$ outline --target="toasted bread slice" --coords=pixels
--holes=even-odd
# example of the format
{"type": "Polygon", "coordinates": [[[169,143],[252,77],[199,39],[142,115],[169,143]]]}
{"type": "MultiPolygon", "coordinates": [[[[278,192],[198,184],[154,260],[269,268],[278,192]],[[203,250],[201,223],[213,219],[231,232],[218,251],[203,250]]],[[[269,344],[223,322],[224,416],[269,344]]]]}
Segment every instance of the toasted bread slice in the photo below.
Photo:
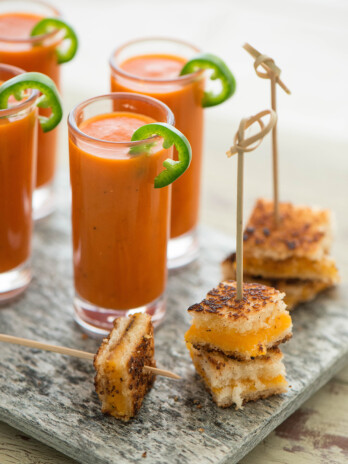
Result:
{"type": "Polygon", "coordinates": [[[283,356],[278,348],[273,349],[268,351],[267,355],[248,361],[239,361],[228,357],[220,352],[208,352],[204,349],[197,349],[188,343],[188,346],[193,362],[198,373],[202,378],[207,388],[211,393],[214,401],[220,407],[228,407],[235,403],[236,409],[240,409],[245,402],[268,397],[275,394],[286,393],[288,385],[285,376],[285,368],[282,360],[283,356]]]}
{"type": "Polygon", "coordinates": [[[278,227],[274,220],[274,208],[273,201],[268,201],[264,199],[258,199],[244,232],[244,257],[251,257],[260,261],[269,260],[279,261],[291,258],[305,258],[311,261],[320,261],[329,253],[332,241],[331,220],[331,214],[329,210],[324,210],[303,206],[296,206],[291,203],[279,203],[280,221],[278,227]]]}
{"type": "Polygon", "coordinates": [[[107,338],[103,340],[94,360],[94,366],[96,371],[95,382],[95,389],[102,403],[102,412],[126,421],[135,416],[141,406],[144,397],[154,383],[155,376],[143,369],[144,365],[155,367],[153,328],[150,315],[138,313],[126,318],[119,318],[114,321],[114,327],[107,338]]]}
{"type": "MultiPolygon", "coordinates": [[[[320,292],[332,286],[332,284],[324,281],[314,280],[288,279],[269,279],[258,276],[251,275],[244,272],[244,282],[254,282],[273,287],[285,294],[284,300],[288,310],[291,310],[299,304],[313,300],[320,292]]],[[[236,257],[235,253],[233,253],[222,262],[222,268],[223,278],[226,280],[230,279],[234,280],[236,277],[236,257]]]]}
{"type": "Polygon", "coordinates": [[[243,298],[240,302],[236,298],[236,281],[225,281],[208,293],[206,298],[201,303],[191,306],[188,310],[194,319],[192,325],[185,335],[185,340],[196,348],[203,347],[210,350],[221,351],[229,355],[242,360],[265,355],[269,349],[291,338],[292,322],[283,300],[284,294],[270,287],[255,283],[245,283],[243,287],[243,298]]]}

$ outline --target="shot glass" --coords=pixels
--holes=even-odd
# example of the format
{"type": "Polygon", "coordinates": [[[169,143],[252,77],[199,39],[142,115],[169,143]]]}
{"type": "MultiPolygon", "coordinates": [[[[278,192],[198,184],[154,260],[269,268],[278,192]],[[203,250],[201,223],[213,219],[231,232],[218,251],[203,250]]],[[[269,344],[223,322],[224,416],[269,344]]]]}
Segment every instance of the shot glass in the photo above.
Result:
{"type": "MultiPolygon", "coordinates": [[[[180,179],[173,184],[172,191],[171,218],[171,230],[168,248],[168,268],[174,268],[186,265],[197,257],[198,252],[197,223],[198,225],[201,182],[203,133],[203,109],[201,103],[205,82],[205,73],[201,71],[179,77],[183,64],[201,50],[183,41],[169,39],[149,38],[129,42],[116,49],[112,54],[110,59],[111,75],[111,91],[116,92],[134,92],[154,97],[165,103],[173,111],[177,127],[188,139],[192,148],[192,161],[190,167],[180,179]],[[171,77],[163,77],[163,69],[166,75],[171,77]]],[[[174,159],[176,154],[174,149],[174,159]]]]}
{"type": "MultiPolygon", "coordinates": [[[[30,32],[36,23],[45,17],[52,17],[59,16],[58,10],[44,2],[32,0],[0,0],[0,62],[16,66],[28,72],[33,71],[44,73],[50,77],[59,89],[60,83],[60,66],[57,61],[56,49],[62,41],[62,31],[54,31],[43,35],[31,37],[30,32]]],[[[36,187],[33,199],[33,209],[34,219],[39,219],[48,215],[54,210],[54,202],[53,183],[55,171],[58,136],[58,127],[54,130],[46,133],[40,130],[38,134],[38,152],[36,180],[36,187]]],[[[39,114],[48,115],[49,110],[41,108],[39,114]]]]}
{"type": "MultiPolygon", "coordinates": [[[[37,148],[37,109],[35,103],[39,95],[36,90],[29,94],[27,99],[20,102],[14,102],[12,106],[7,109],[0,110],[0,252],[0,302],[4,302],[25,290],[31,279],[31,268],[30,264],[32,231],[32,197],[35,184],[37,148]]],[[[25,71],[12,66],[0,64],[0,83],[20,74],[25,71]]]]}
{"type": "Polygon", "coordinates": [[[75,295],[74,299],[75,319],[84,331],[92,335],[104,335],[108,333],[115,318],[138,312],[148,312],[156,325],[161,321],[165,312],[165,292],[167,277],[167,245],[169,230],[171,186],[154,189],[154,179],[162,169],[163,160],[173,157],[173,149],[162,149],[162,139],[158,137],[139,142],[131,142],[127,130],[129,124],[138,124],[139,120],[162,122],[174,125],[174,115],[164,103],[149,97],[130,93],[113,93],[88,100],[73,108],[68,119],[71,188],[72,192],[72,228],[75,295]],[[110,128],[115,123],[121,132],[125,130],[123,137],[113,136],[110,128]],[[151,147],[144,152],[142,146],[151,147]]]}

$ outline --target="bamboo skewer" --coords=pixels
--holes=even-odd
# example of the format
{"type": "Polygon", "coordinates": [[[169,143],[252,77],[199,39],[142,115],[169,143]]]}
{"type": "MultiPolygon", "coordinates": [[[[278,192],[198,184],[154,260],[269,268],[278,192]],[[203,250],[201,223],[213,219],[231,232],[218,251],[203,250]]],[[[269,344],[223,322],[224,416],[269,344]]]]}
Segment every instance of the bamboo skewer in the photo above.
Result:
{"type": "MultiPolygon", "coordinates": [[[[95,354],[78,350],[60,346],[53,345],[23,338],[2,334],[0,334],[0,342],[2,342],[24,346],[31,348],[41,349],[41,350],[53,352],[68,356],[75,357],[82,359],[94,360],[95,354]]],[[[162,376],[177,380],[182,378],[176,374],[169,371],[157,368],[150,366],[144,366],[144,370],[152,373],[156,375],[162,376]]]]}
{"type": "MultiPolygon", "coordinates": [[[[272,131],[272,149],[273,171],[273,187],[274,209],[274,216],[276,225],[278,226],[280,221],[279,214],[279,193],[278,170],[278,154],[277,131],[277,125],[276,123],[272,131]]],[[[271,78],[271,104],[272,110],[276,112],[276,77],[274,73],[272,73],[271,78]]]]}
{"type": "Polygon", "coordinates": [[[244,164],[244,152],[249,152],[255,150],[260,144],[264,136],[270,132],[274,127],[277,121],[277,116],[274,110],[265,110],[252,117],[246,119],[242,119],[240,124],[239,129],[234,138],[234,144],[226,154],[229,158],[238,152],[237,173],[237,196],[236,251],[236,273],[237,291],[236,300],[239,301],[243,298],[243,218],[244,164]],[[244,137],[244,131],[256,122],[260,125],[260,132],[246,139],[244,137]],[[262,120],[265,115],[270,115],[269,123],[265,126],[262,120]]]}
{"type": "Polygon", "coordinates": [[[238,131],[238,146],[237,179],[237,203],[236,228],[237,232],[236,237],[236,260],[237,272],[236,276],[237,284],[237,300],[241,300],[243,297],[243,195],[244,187],[243,189],[244,179],[244,151],[240,146],[243,142],[246,123],[246,119],[242,119],[238,131]]]}
{"type": "MultiPolygon", "coordinates": [[[[280,75],[281,71],[279,67],[276,66],[274,60],[266,55],[262,54],[248,43],[244,43],[243,48],[255,59],[254,64],[254,68],[257,75],[262,78],[266,79],[270,79],[271,85],[271,109],[276,112],[276,83],[288,94],[292,93],[282,81],[281,82],[280,75]],[[262,72],[258,69],[260,65],[266,72],[262,72]]],[[[273,176],[273,187],[274,209],[274,216],[276,225],[279,225],[280,218],[279,213],[279,192],[278,169],[278,152],[277,129],[277,124],[274,125],[272,132],[272,142],[273,176]]]]}

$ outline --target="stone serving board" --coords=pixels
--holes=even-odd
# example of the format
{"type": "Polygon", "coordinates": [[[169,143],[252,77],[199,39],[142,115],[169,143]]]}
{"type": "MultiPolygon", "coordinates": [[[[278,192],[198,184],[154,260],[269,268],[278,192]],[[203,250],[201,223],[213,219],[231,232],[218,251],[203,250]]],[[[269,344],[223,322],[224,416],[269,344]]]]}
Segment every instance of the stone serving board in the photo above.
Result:
{"type": "MultiPolygon", "coordinates": [[[[186,268],[172,272],[169,279],[167,315],[163,324],[156,331],[156,358],[159,366],[175,371],[182,376],[181,382],[158,377],[153,389],[146,398],[138,416],[127,424],[102,415],[98,398],[94,391],[94,372],[91,362],[6,344],[0,344],[0,419],[84,464],[102,464],[146,462],[156,463],[205,464],[236,463],[340,369],[348,359],[347,301],[347,284],[343,283],[337,288],[322,295],[313,303],[304,305],[293,312],[294,338],[283,346],[287,375],[291,388],[287,394],[247,404],[243,410],[219,409],[212,401],[194,370],[182,338],[191,321],[185,309],[192,304],[201,300],[209,290],[220,281],[219,263],[232,248],[234,244],[230,238],[211,229],[203,228],[201,232],[202,249],[198,260],[186,268]]],[[[59,197],[59,210],[51,217],[36,224],[33,259],[35,276],[31,285],[24,295],[0,310],[0,332],[95,352],[99,343],[92,339],[85,339],[73,321],[72,296],[72,270],[68,197],[68,186],[63,184],[59,197]]]]}

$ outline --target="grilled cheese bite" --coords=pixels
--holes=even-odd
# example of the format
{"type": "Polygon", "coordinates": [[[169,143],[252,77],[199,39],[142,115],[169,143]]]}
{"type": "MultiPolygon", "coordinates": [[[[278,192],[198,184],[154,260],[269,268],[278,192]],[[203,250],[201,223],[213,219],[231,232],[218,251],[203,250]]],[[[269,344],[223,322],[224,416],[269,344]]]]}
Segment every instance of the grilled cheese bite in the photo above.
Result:
{"type": "MultiPolygon", "coordinates": [[[[296,206],[289,203],[279,203],[280,222],[277,227],[274,220],[273,202],[262,199],[258,199],[244,232],[243,240],[244,244],[243,260],[244,280],[248,281],[264,283],[286,293],[285,302],[292,308],[299,303],[313,299],[320,292],[338,283],[340,279],[335,262],[329,255],[332,240],[331,221],[330,211],[317,209],[304,206],[296,206]]],[[[232,254],[222,262],[223,279],[235,279],[235,255],[232,254]]]]}
{"type": "Polygon", "coordinates": [[[134,417],[140,408],[145,395],[153,385],[155,378],[153,374],[144,370],[144,365],[155,367],[153,328],[150,315],[138,313],[126,318],[119,318],[114,321],[114,327],[108,337],[104,339],[94,359],[94,366],[96,371],[95,382],[95,389],[102,403],[102,412],[113,416],[124,421],[134,417]]]}
{"type": "Polygon", "coordinates": [[[203,348],[207,351],[220,351],[237,359],[246,360],[265,355],[268,350],[291,338],[292,323],[285,304],[282,300],[284,295],[273,288],[255,283],[243,283],[243,298],[240,302],[236,300],[236,281],[225,281],[208,293],[206,297],[201,303],[191,306],[188,310],[193,319],[192,325],[185,335],[186,342],[198,349],[203,348]]]}
{"type": "Polygon", "coordinates": [[[248,361],[241,361],[231,358],[220,352],[209,352],[204,349],[196,349],[190,344],[187,345],[193,362],[197,371],[202,378],[207,388],[210,392],[216,404],[220,407],[228,407],[235,404],[237,410],[246,402],[268,397],[275,394],[286,393],[288,385],[285,376],[285,368],[282,360],[283,356],[280,350],[276,348],[269,350],[266,356],[262,356],[248,361]]]}
{"type": "MultiPolygon", "coordinates": [[[[257,276],[244,273],[243,277],[245,282],[255,282],[275,288],[285,294],[284,301],[290,311],[300,303],[312,301],[320,292],[332,286],[332,284],[324,281],[317,280],[285,279],[278,279],[264,278],[257,276]]],[[[236,254],[234,252],[226,258],[222,264],[222,271],[224,280],[232,280],[236,279],[236,254]]]]}

